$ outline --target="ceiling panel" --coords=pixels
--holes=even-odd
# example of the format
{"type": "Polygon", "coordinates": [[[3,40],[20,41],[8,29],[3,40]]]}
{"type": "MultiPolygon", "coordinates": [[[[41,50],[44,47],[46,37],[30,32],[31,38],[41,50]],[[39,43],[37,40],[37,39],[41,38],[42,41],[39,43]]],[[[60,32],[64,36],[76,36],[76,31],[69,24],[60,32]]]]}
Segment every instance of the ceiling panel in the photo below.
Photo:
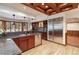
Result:
{"type": "Polygon", "coordinates": [[[45,14],[50,15],[62,12],[70,10],[76,8],[78,8],[78,3],[23,3],[23,4],[32,8],[45,14]]]}

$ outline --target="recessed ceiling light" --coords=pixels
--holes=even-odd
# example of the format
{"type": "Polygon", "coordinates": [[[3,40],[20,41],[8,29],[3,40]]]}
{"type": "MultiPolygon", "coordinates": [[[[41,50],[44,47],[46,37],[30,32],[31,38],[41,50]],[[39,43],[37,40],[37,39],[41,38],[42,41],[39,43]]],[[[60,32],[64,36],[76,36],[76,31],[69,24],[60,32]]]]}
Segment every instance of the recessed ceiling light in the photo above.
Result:
{"type": "Polygon", "coordinates": [[[67,5],[69,3],[65,3],[62,5],[67,5]]]}
{"type": "Polygon", "coordinates": [[[49,6],[44,6],[47,8],[49,6]]]}
{"type": "Polygon", "coordinates": [[[41,4],[44,5],[44,3],[41,4]]]}
{"type": "Polygon", "coordinates": [[[26,7],[22,7],[25,9],[26,9],[26,7]]]}

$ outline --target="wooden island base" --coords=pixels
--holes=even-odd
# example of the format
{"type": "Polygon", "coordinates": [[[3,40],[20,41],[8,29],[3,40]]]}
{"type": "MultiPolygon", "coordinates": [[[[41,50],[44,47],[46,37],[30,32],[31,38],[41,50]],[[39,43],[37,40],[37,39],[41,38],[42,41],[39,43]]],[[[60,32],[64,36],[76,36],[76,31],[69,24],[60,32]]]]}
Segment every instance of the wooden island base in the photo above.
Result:
{"type": "Polygon", "coordinates": [[[30,35],[26,36],[23,36],[15,38],[13,38],[13,40],[16,44],[21,50],[23,52],[24,52],[30,49],[35,47],[35,35],[30,35]]]}

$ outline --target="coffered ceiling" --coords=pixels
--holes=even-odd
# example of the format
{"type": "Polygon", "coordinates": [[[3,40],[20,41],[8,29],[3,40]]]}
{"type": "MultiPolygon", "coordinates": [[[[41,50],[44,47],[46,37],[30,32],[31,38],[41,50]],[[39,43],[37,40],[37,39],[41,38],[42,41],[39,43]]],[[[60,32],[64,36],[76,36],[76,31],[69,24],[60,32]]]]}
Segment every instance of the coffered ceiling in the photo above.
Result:
{"type": "Polygon", "coordinates": [[[76,3],[21,3],[32,8],[43,13],[48,15],[52,15],[58,13],[70,10],[76,8],[78,8],[78,4],[76,3]]]}

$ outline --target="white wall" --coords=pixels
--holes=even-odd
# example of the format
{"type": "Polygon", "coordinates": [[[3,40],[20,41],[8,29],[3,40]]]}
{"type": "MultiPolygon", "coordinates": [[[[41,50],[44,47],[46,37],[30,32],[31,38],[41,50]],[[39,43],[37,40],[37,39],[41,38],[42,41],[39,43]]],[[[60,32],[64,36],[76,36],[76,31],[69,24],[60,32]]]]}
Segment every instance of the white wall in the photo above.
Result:
{"type": "Polygon", "coordinates": [[[59,13],[49,16],[48,19],[51,19],[63,16],[65,15],[65,12],[61,12],[63,13],[59,13]]]}
{"type": "MultiPolygon", "coordinates": [[[[79,18],[79,8],[78,8],[68,11],[65,13],[66,21],[70,19],[75,18],[79,18]]],[[[79,23],[68,23],[67,25],[67,29],[65,30],[79,30],[79,23]]],[[[77,19],[73,19],[75,20],[77,19]]]]}
{"type": "MultiPolygon", "coordinates": [[[[22,4],[13,3],[9,4],[5,3],[6,4],[0,4],[0,16],[7,17],[8,18],[12,18],[13,20],[13,16],[11,15],[15,14],[16,22],[19,18],[20,19],[24,20],[24,16],[25,17],[28,18],[26,17],[33,18],[35,19],[30,21],[38,21],[45,20],[47,16],[46,14],[42,13],[31,8],[22,4]],[[25,10],[24,8],[25,6],[25,10]]],[[[30,19],[25,19],[26,21],[30,19]]]]}
{"type": "Polygon", "coordinates": [[[73,9],[71,10],[66,12],[65,15],[66,13],[66,17],[67,19],[70,18],[79,18],[79,8],[75,8],[77,9],[73,9]]]}
{"type": "Polygon", "coordinates": [[[75,30],[79,31],[79,23],[69,23],[71,24],[67,24],[67,30],[75,30]]]}

